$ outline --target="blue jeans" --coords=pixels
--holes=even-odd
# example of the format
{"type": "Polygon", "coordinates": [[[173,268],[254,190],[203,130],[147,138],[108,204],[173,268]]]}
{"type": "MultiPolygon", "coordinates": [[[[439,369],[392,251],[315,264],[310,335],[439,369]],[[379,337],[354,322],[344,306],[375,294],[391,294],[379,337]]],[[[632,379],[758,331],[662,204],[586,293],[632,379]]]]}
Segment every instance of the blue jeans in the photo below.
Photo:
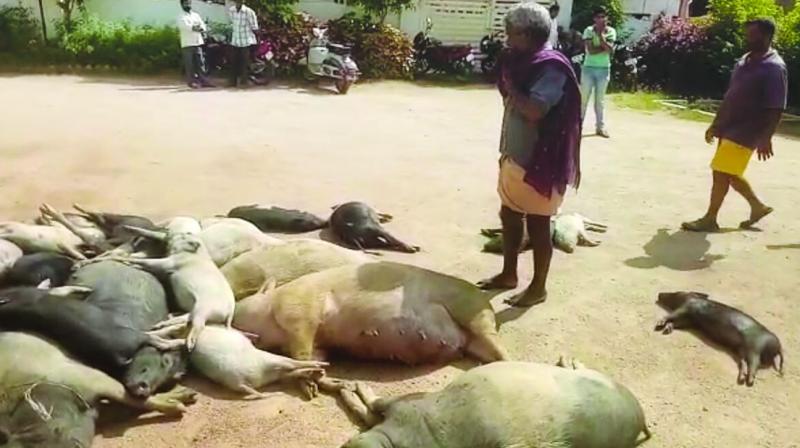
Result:
{"type": "Polygon", "coordinates": [[[610,68],[594,67],[589,67],[583,66],[581,72],[582,120],[585,118],[587,107],[592,94],[596,97],[594,102],[596,118],[596,130],[605,130],[604,111],[604,101],[606,92],[610,79],[610,68]]]}

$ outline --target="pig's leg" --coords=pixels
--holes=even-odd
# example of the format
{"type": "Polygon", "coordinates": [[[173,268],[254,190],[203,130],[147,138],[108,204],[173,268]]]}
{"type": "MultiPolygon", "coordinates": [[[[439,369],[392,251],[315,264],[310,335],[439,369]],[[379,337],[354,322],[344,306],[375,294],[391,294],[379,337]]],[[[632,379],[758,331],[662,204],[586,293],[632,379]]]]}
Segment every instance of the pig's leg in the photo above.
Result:
{"type": "Polygon", "coordinates": [[[81,239],[85,243],[90,246],[96,246],[97,242],[86,232],[76,226],[65,217],[61,212],[47,204],[41,204],[40,211],[43,217],[46,216],[59,223],[81,239]]]}
{"type": "Polygon", "coordinates": [[[592,240],[585,229],[580,229],[578,235],[578,245],[590,247],[595,247],[600,245],[600,241],[592,240]]]}
{"type": "Polygon", "coordinates": [[[351,390],[344,388],[339,391],[340,396],[346,408],[358,417],[368,427],[372,427],[380,423],[381,419],[372,412],[359,396],[357,393],[351,390]]]}
{"type": "Polygon", "coordinates": [[[741,353],[740,352],[738,362],[738,371],[737,384],[744,384],[746,380],[747,361],[746,360],[745,354],[741,353]]]}
{"type": "Polygon", "coordinates": [[[80,260],[87,260],[87,257],[84,255],[76,248],[60,241],[56,243],[59,250],[60,250],[65,254],[75,259],[80,260]]]}
{"type": "Polygon", "coordinates": [[[153,336],[165,338],[173,337],[183,332],[186,328],[186,323],[178,323],[176,324],[162,327],[156,330],[146,332],[146,334],[153,336]]]}
{"type": "Polygon", "coordinates": [[[164,275],[174,272],[177,268],[175,261],[171,257],[156,259],[145,259],[126,257],[114,257],[112,260],[140,267],[152,273],[164,275]]]}
{"type": "Polygon", "coordinates": [[[268,395],[258,391],[250,386],[246,384],[242,383],[237,388],[237,390],[245,395],[253,397],[255,399],[264,399],[268,398],[268,395]]]}
{"type": "Polygon", "coordinates": [[[499,361],[509,360],[510,358],[504,347],[502,345],[497,334],[478,334],[473,336],[466,348],[466,352],[478,359],[480,362],[489,363],[499,361]]]}
{"type": "Polygon", "coordinates": [[[378,221],[382,224],[388,223],[392,221],[394,217],[390,214],[381,213],[377,213],[378,219],[378,221]]]}
{"type": "Polygon", "coordinates": [[[48,290],[48,294],[52,296],[61,297],[78,296],[81,300],[85,299],[88,295],[92,293],[92,288],[85,287],[81,286],[63,286],[48,290]]]}
{"type": "Polygon", "coordinates": [[[151,334],[147,334],[147,343],[152,346],[161,351],[167,351],[176,350],[180,348],[186,344],[186,340],[180,339],[168,340],[156,335],[151,334]]]}
{"type": "Polygon", "coordinates": [[[93,387],[98,390],[98,396],[104,398],[138,409],[149,411],[156,411],[170,415],[181,414],[186,411],[186,404],[190,404],[196,402],[196,392],[181,386],[178,386],[169,392],[161,394],[154,395],[145,400],[141,400],[134,398],[128,394],[122,384],[108,377],[104,377],[93,383],[93,387]]]}
{"type": "Polygon", "coordinates": [[[688,324],[688,317],[689,307],[680,307],[668,315],[657,323],[655,329],[657,331],[662,331],[662,333],[666,335],[671,333],[674,329],[684,327],[688,324]]]}
{"type": "Polygon", "coordinates": [[[756,378],[757,372],[760,367],[760,353],[752,349],[751,349],[748,354],[746,361],[747,369],[747,375],[746,382],[747,386],[753,386],[756,378]]]}
{"type": "Polygon", "coordinates": [[[157,330],[168,327],[174,327],[179,325],[184,327],[188,325],[189,319],[189,314],[182,314],[184,315],[177,316],[158,323],[153,326],[152,330],[157,330]]]}

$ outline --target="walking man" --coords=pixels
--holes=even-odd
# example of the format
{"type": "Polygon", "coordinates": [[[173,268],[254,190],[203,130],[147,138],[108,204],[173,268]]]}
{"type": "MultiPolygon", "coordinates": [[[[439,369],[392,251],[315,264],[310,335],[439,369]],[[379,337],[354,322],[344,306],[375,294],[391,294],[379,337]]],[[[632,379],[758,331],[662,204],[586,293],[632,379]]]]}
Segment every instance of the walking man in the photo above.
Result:
{"type": "Polygon", "coordinates": [[[245,5],[243,0],[236,0],[235,5],[230,8],[229,13],[232,26],[231,46],[233,51],[232,60],[231,87],[246,86],[249,84],[248,77],[248,72],[250,53],[251,47],[257,44],[255,33],[258,29],[258,24],[256,14],[252,9],[245,5]]]}
{"type": "Polygon", "coordinates": [[[191,10],[191,0],[181,0],[182,11],[178,17],[177,24],[179,30],[184,64],[184,68],[187,84],[191,88],[195,89],[201,87],[214,87],[207,80],[205,76],[206,71],[205,60],[202,47],[204,43],[203,34],[207,29],[206,25],[200,15],[191,10]]]}
{"type": "Polygon", "coordinates": [[[771,46],[777,29],[772,19],[757,19],[746,23],[745,28],[748,53],[738,61],[733,71],[730,84],[715,118],[705,135],[706,141],[711,144],[715,138],[719,140],[716,153],[711,163],[713,182],[708,210],[703,217],[695,221],[683,223],[682,227],[686,230],[704,232],[715,232],[719,230],[718,213],[731,186],[747,200],[751,208],[750,218],[740,223],[740,228],[750,228],[774,210],[762,202],[743,175],[755,150],[759,159],[765,161],[773,157],[772,137],[776,130],[787,104],[787,69],[783,60],[771,46]]]}
{"type": "Polygon", "coordinates": [[[617,38],[616,30],[607,24],[607,15],[605,9],[599,8],[593,14],[593,24],[585,29],[583,37],[586,47],[584,62],[581,73],[582,108],[581,117],[585,119],[588,102],[594,95],[594,106],[596,118],[596,134],[602,137],[609,138],[604,115],[604,101],[607,88],[610,80],[611,62],[611,56],[613,52],[613,45],[617,38]]]}
{"type": "Polygon", "coordinates": [[[580,117],[580,93],[578,83],[570,62],[563,54],[550,48],[548,42],[551,20],[547,9],[536,3],[530,2],[515,6],[505,17],[509,50],[502,55],[499,66],[500,80],[499,87],[505,106],[500,145],[499,179],[497,189],[501,202],[500,218],[502,223],[504,261],[502,273],[479,283],[480,287],[486,289],[512,289],[518,287],[517,264],[526,224],[533,250],[534,262],[534,277],[527,289],[508,302],[515,306],[527,307],[543,302],[547,297],[546,284],[553,250],[551,232],[551,216],[555,215],[562,202],[568,185],[577,186],[580,178],[579,159],[581,122],[580,117]]]}

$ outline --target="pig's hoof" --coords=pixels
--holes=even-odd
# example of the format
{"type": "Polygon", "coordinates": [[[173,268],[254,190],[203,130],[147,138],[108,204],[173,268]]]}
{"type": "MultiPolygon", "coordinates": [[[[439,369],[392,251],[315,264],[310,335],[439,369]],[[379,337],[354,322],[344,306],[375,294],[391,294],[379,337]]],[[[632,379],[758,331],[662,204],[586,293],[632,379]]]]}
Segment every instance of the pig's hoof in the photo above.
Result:
{"type": "Polygon", "coordinates": [[[300,380],[300,387],[307,399],[311,400],[317,397],[319,392],[319,387],[315,381],[311,379],[305,378],[300,380]]]}
{"type": "Polygon", "coordinates": [[[560,355],[559,359],[558,360],[555,365],[558,367],[564,368],[567,366],[566,359],[564,355],[560,355]]]}

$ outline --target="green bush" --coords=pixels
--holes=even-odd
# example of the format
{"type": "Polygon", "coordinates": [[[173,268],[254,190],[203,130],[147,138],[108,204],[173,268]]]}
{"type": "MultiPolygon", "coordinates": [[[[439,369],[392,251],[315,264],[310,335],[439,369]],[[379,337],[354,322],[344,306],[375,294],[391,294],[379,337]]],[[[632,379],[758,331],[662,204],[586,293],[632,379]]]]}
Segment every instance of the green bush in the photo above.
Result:
{"type": "Polygon", "coordinates": [[[413,46],[411,40],[399,30],[389,25],[373,23],[369,16],[361,16],[351,13],[329,23],[330,37],[333,41],[347,44],[353,46],[353,56],[365,78],[382,79],[410,79],[412,75],[411,65],[413,54],[413,46]]]}
{"type": "Polygon", "coordinates": [[[790,77],[789,82],[789,91],[790,103],[794,105],[800,105],[800,7],[795,7],[779,21],[779,35],[776,45],[785,61],[787,65],[790,77]]]}
{"type": "Polygon", "coordinates": [[[33,47],[37,47],[41,45],[41,30],[31,10],[27,8],[19,6],[0,6],[0,52],[12,52],[25,50],[29,50],[33,47]]]}
{"type": "Polygon", "coordinates": [[[147,73],[179,69],[181,59],[178,30],[173,27],[136,26],[126,22],[103,21],[93,15],[83,14],[73,21],[71,31],[62,33],[61,45],[76,63],[83,65],[101,65],[121,68],[127,71],[147,73]]]}
{"type": "Polygon", "coordinates": [[[593,23],[593,13],[596,8],[603,7],[607,11],[609,24],[617,29],[621,28],[624,20],[622,11],[621,0],[575,0],[573,5],[572,16],[572,27],[578,30],[582,31],[593,23]]]}

